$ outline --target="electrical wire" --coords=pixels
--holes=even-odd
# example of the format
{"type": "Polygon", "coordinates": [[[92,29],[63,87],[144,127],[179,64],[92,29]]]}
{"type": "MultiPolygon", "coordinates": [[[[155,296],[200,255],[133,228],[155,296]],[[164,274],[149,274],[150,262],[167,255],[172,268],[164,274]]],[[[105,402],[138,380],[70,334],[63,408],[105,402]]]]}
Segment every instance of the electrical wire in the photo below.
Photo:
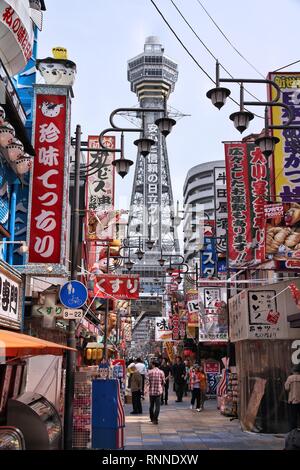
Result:
{"type": "MultiPolygon", "coordinates": [[[[209,48],[199,36],[183,14],[173,0],[170,0],[173,5],[179,14],[190,29],[206,50],[214,59],[215,61],[219,60],[217,58],[212,52],[209,48]]],[[[245,88],[244,87],[245,92],[246,92],[257,101],[262,101],[259,99],[245,88]]],[[[220,63],[221,68],[232,78],[234,78],[232,74],[220,63]]]]}
{"type": "MultiPolygon", "coordinates": [[[[154,1],[155,0],[150,0],[150,1],[153,5],[165,23],[173,34],[184,49],[191,58],[205,75],[215,84],[215,81],[209,74],[200,64],[197,60],[185,45],[165,17],[154,1]]],[[[229,99],[237,105],[240,106],[240,104],[235,99],[230,96],[229,95],[229,99]]],[[[263,119],[265,118],[254,113],[253,114],[257,117],[263,119]]]]}
{"type": "Polygon", "coordinates": [[[172,32],[181,45],[185,50],[187,53],[205,75],[215,84],[215,81],[201,65],[188,49],[179,37],[167,20],[154,1],[155,0],[150,0],[153,5],[168,27],[172,32]]]}
{"type": "Polygon", "coordinates": [[[230,40],[223,31],[210,14],[206,9],[200,0],[196,0],[197,2],[201,7],[216,27],[225,39],[240,57],[254,70],[263,78],[265,78],[263,74],[243,55],[230,40]]]}
{"type": "Polygon", "coordinates": [[[300,60],[296,60],[298,61],[295,61],[289,64],[279,68],[273,71],[273,72],[277,72],[286,68],[295,64],[299,63],[300,61],[300,60]]]}

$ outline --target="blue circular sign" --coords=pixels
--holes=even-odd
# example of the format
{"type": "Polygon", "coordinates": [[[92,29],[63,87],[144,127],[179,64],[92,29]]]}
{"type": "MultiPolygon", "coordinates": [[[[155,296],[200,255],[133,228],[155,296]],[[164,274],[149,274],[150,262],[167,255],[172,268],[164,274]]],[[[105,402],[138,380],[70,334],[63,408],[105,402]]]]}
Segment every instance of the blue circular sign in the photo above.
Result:
{"type": "Polygon", "coordinates": [[[88,297],[88,293],[87,289],[85,285],[79,281],[71,280],[62,286],[59,293],[59,297],[61,302],[65,307],[73,309],[79,308],[84,305],[88,297]]]}

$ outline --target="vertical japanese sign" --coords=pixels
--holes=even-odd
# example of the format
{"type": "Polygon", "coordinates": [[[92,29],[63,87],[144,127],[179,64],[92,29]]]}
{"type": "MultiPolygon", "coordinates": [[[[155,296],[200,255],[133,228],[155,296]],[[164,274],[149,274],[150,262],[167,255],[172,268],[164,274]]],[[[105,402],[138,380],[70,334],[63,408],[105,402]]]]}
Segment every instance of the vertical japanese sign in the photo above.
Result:
{"type": "Polygon", "coordinates": [[[226,257],[227,243],[227,204],[226,181],[226,176],[225,167],[214,168],[214,179],[215,201],[215,218],[216,224],[215,229],[216,241],[216,245],[217,253],[226,257]]]}
{"type": "MultiPolygon", "coordinates": [[[[300,202],[300,158],[297,144],[300,134],[299,130],[284,129],[282,130],[273,130],[273,135],[280,138],[280,142],[275,146],[274,157],[274,168],[275,190],[276,200],[284,202],[300,202]]],[[[300,73],[285,72],[269,73],[268,78],[276,83],[280,88],[282,95],[282,102],[293,109],[295,117],[293,124],[300,125],[300,73]]],[[[287,111],[283,108],[273,106],[271,110],[272,125],[281,125],[287,123],[287,111]]],[[[276,91],[273,87],[269,87],[269,96],[274,99],[276,91]]]]}
{"type": "Polygon", "coordinates": [[[258,264],[264,261],[265,257],[265,217],[264,212],[265,204],[269,197],[270,189],[268,161],[254,142],[247,142],[245,143],[237,143],[225,144],[227,180],[228,189],[230,188],[229,194],[227,195],[229,219],[228,228],[228,241],[230,264],[231,268],[241,266],[251,260],[253,264],[258,264]]]}
{"type": "MultiPolygon", "coordinates": [[[[115,170],[112,164],[115,158],[114,152],[100,152],[99,136],[88,136],[88,145],[90,149],[95,149],[95,151],[91,150],[88,155],[88,163],[93,170],[91,175],[87,177],[86,192],[86,206],[88,211],[88,215],[86,235],[88,240],[99,240],[114,239],[116,231],[116,213],[112,211],[114,207],[115,177],[115,170]]],[[[111,136],[105,136],[103,140],[104,145],[109,148],[115,148],[115,138],[111,136]]]]}
{"type": "Polygon", "coordinates": [[[251,216],[250,205],[250,194],[247,155],[247,149],[246,144],[240,143],[225,143],[226,172],[228,215],[228,247],[229,263],[230,267],[237,267],[242,266],[252,259],[252,252],[251,248],[252,242],[251,216]]]}
{"type": "Polygon", "coordinates": [[[29,243],[29,263],[58,264],[65,264],[66,236],[66,216],[68,188],[69,158],[66,148],[69,138],[69,99],[67,95],[68,91],[63,89],[61,95],[56,88],[54,93],[43,93],[44,86],[36,88],[35,103],[34,143],[36,154],[34,161],[34,168],[31,183],[31,211],[29,243]]]}
{"type": "Polygon", "coordinates": [[[213,277],[216,275],[217,263],[217,258],[215,238],[208,237],[204,236],[204,248],[201,252],[201,275],[203,278],[208,277],[213,277]]]}
{"type": "Polygon", "coordinates": [[[0,327],[7,327],[15,329],[20,329],[21,324],[22,310],[22,285],[21,276],[12,273],[8,270],[0,263],[0,327]]]}
{"type": "MultiPolygon", "coordinates": [[[[87,186],[88,186],[87,204],[89,212],[90,211],[106,210],[114,208],[114,183],[115,175],[114,168],[112,164],[114,160],[115,156],[114,152],[103,152],[99,151],[100,147],[99,140],[99,136],[88,136],[88,147],[96,151],[90,151],[88,155],[88,162],[92,167],[96,166],[97,171],[94,175],[88,176],[87,186]]],[[[104,136],[102,140],[105,146],[109,148],[115,148],[115,137],[111,136],[104,136]]]]}
{"type": "Polygon", "coordinates": [[[247,152],[249,168],[250,188],[250,200],[252,233],[254,244],[253,253],[253,257],[256,264],[263,262],[265,257],[265,217],[264,210],[266,202],[269,198],[270,186],[269,179],[269,170],[268,159],[264,156],[259,148],[253,143],[247,143],[247,152]]]}
{"type": "Polygon", "coordinates": [[[146,209],[148,212],[148,223],[151,227],[151,238],[155,240],[155,239],[159,238],[159,209],[160,211],[159,201],[160,183],[159,185],[160,177],[160,171],[158,159],[158,130],[157,126],[153,123],[149,123],[147,126],[147,131],[149,138],[153,139],[155,143],[151,148],[149,155],[147,156],[146,175],[146,209]]]}
{"type": "Polygon", "coordinates": [[[172,333],[172,339],[175,340],[180,340],[180,318],[179,313],[178,302],[176,301],[172,303],[172,315],[170,319],[171,323],[172,333]]]}

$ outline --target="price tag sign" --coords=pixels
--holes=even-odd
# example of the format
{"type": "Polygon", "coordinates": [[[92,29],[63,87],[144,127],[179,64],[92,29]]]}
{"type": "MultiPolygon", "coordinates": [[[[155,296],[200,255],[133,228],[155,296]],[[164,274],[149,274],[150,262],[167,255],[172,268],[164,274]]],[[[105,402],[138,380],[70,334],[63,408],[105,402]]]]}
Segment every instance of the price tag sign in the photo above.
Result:
{"type": "Polygon", "coordinates": [[[63,314],[63,318],[67,320],[74,320],[81,319],[83,316],[83,310],[81,309],[64,309],[63,314]]]}

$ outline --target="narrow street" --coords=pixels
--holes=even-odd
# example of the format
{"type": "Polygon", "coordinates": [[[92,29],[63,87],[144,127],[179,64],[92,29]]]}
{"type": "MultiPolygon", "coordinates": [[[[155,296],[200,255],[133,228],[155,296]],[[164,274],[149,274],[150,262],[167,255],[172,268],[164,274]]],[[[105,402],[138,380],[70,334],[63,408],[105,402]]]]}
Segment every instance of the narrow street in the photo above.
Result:
{"type": "Polygon", "coordinates": [[[243,432],[237,419],[231,421],[229,417],[221,415],[214,399],[206,401],[204,410],[200,413],[195,410],[190,410],[190,396],[184,398],[183,403],[175,403],[175,395],[171,392],[169,404],[161,406],[159,425],[153,425],[149,419],[149,401],[147,397],[143,402],[143,415],[130,415],[132,408],[131,404],[126,405],[125,450],[233,450],[282,450],[284,446],[284,436],[280,435],[243,432]]]}

